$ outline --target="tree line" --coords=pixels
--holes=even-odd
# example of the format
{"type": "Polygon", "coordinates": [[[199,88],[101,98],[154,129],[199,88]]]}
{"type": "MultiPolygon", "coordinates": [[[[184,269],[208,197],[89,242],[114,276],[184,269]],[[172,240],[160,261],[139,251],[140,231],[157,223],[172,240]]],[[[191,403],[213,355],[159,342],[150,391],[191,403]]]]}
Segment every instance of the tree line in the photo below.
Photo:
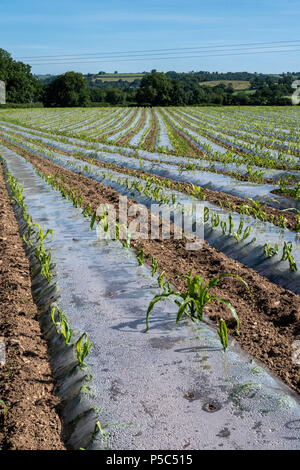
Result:
{"type": "Polygon", "coordinates": [[[0,48],[0,79],[6,83],[6,101],[13,104],[24,103],[35,103],[39,102],[48,107],[89,106],[103,106],[107,105],[124,106],[170,106],[203,105],[285,105],[291,104],[290,96],[294,90],[291,85],[298,75],[289,73],[278,76],[252,74],[247,72],[221,74],[217,72],[200,72],[178,73],[174,71],[163,73],[153,70],[131,84],[122,80],[117,81],[113,84],[97,82],[96,84],[79,73],[70,72],[54,77],[48,76],[44,83],[32,75],[30,66],[14,60],[9,53],[0,48]],[[221,84],[212,87],[202,83],[213,80],[231,80],[248,80],[250,84],[250,89],[246,91],[234,91],[232,84],[221,84]]]}
{"type": "Polygon", "coordinates": [[[178,78],[170,78],[166,74],[154,71],[143,76],[138,87],[126,86],[119,87],[108,85],[103,87],[89,86],[83,75],[73,72],[69,72],[56,78],[46,86],[44,94],[44,105],[49,106],[77,106],[100,105],[135,106],[174,106],[197,105],[291,105],[290,96],[294,90],[291,85],[295,79],[295,75],[287,74],[281,77],[261,76],[250,79],[250,89],[246,91],[235,91],[231,85],[222,84],[212,87],[199,84],[198,78],[188,74],[178,78]]]}

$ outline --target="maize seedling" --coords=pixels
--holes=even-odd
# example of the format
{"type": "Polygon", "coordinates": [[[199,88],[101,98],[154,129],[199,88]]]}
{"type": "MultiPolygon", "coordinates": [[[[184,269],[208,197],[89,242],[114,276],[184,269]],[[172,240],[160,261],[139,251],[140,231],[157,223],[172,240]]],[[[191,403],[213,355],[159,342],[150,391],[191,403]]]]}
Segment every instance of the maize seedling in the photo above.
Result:
{"type": "Polygon", "coordinates": [[[278,254],[279,250],[278,244],[275,244],[274,248],[269,245],[271,244],[267,243],[264,246],[263,250],[263,254],[268,257],[270,258],[278,254]]]}
{"type": "Polygon", "coordinates": [[[140,248],[137,254],[137,259],[140,266],[143,266],[145,255],[144,250],[140,248]]]}
{"type": "Polygon", "coordinates": [[[163,293],[156,295],[152,300],[149,305],[146,316],[146,332],[149,328],[149,316],[156,303],[171,296],[175,297],[175,302],[179,308],[177,312],[176,324],[181,320],[184,315],[192,319],[192,321],[198,320],[202,320],[203,316],[203,310],[206,304],[215,301],[225,304],[228,307],[237,323],[236,330],[239,334],[239,319],[235,309],[228,300],[210,295],[210,290],[214,287],[216,287],[220,280],[226,277],[234,277],[241,281],[246,287],[251,297],[251,293],[248,284],[240,276],[228,273],[223,274],[205,282],[205,280],[197,275],[192,277],[192,271],[190,271],[188,275],[181,276],[187,279],[187,289],[182,293],[172,290],[168,284],[167,289],[165,288],[163,293]]]}
{"type": "Polygon", "coordinates": [[[106,437],[108,434],[102,429],[100,421],[98,420],[95,424],[94,430],[93,432],[93,436],[97,435],[100,432],[103,437],[106,437]]]}
{"type": "Polygon", "coordinates": [[[156,258],[154,257],[152,257],[152,276],[153,278],[156,272],[158,267],[158,263],[156,258]]]}
{"type": "Polygon", "coordinates": [[[289,260],[290,270],[295,271],[299,270],[298,269],[297,265],[294,258],[291,253],[293,248],[293,246],[292,242],[284,242],[284,244],[282,256],[281,260],[284,261],[289,260]]]}
{"type": "Polygon", "coordinates": [[[165,274],[165,271],[161,271],[163,272],[159,275],[158,280],[158,284],[161,289],[163,286],[163,282],[165,274]]]}
{"type": "Polygon", "coordinates": [[[79,365],[83,365],[84,360],[88,354],[93,344],[89,339],[87,333],[83,333],[77,341],[76,344],[76,352],[79,365]]]}
{"type": "Polygon", "coordinates": [[[55,305],[51,310],[51,313],[50,313],[52,321],[56,329],[57,333],[61,334],[66,344],[70,344],[72,333],[72,331],[69,326],[67,318],[55,305]],[[58,320],[55,320],[55,314],[57,310],[57,312],[58,320]]]}
{"type": "Polygon", "coordinates": [[[7,407],[4,401],[5,400],[0,399],[0,405],[3,407],[4,411],[4,416],[6,417],[8,412],[7,407]]]}
{"type": "Polygon", "coordinates": [[[218,329],[217,329],[220,340],[222,345],[224,349],[225,352],[228,347],[228,338],[227,327],[225,321],[224,322],[223,318],[220,318],[218,325],[218,329]]]}

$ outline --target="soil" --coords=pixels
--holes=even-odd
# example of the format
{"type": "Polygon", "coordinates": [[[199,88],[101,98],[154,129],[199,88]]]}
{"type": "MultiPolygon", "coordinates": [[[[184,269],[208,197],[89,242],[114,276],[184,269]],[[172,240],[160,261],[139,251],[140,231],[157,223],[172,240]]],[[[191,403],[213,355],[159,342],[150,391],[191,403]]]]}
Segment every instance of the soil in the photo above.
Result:
{"type": "Polygon", "coordinates": [[[1,308],[0,323],[0,340],[4,341],[6,350],[6,362],[0,366],[0,399],[4,402],[7,409],[7,415],[4,407],[0,405],[0,449],[5,450],[61,450],[65,449],[62,437],[62,427],[58,412],[59,401],[55,393],[55,388],[48,360],[47,345],[42,335],[38,319],[37,308],[32,297],[29,263],[26,257],[21,237],[18,231],[18,226],[5,184],[2,165],[0,169],[0,301],[1,308]]]}
{"type": "MultiPolygon", "coordinates": [[[[213,295],[229,300],[236,309],[240,320],[240,335],[235,334],[236,324],[224,306],[216,303],[208,304],[204,312],[213,320],[217,322],[221,316],[226,320],[229,331],[246,351],[263,363],[295,390],[300,392],[300,367],[292,363],[291,357],[293,340],[300,339],[300,297],[293,293],[272,283],[255,271],[229,258],[204,242],[203,248],[197,251],[187,251],[185,247],[186,240],[165,240],[161,239],[151,240],[140,239],[131,241],[131,246],[137,250],[142,248],[146,254],[145,261],[151,264],[152,256],[157,257],[159,272],[165,271],[167,280],[171,282],[178,290],[184,290],[185,282],[180,276],[192,270],[194,275],[198,274],[205,279],[210,279],[223,273],[231,273],[241,276],[248,284],[252,293],[252,299],[241,282],[233,278],[224,279],[218,286],[211,291],[213,295]]],[[[46,175],[60,178],[67,190],[75,189],[83,197],[83,206],[89,204],[95,211],[99,204],[108,203],[113,204],[118,212],[119,193],[112,189],[80,174],[76,174],[42,158],[15,147],[16,151],[46,175]]],[[[135,201],[128,201],[128,207],[132,205],[135,201]]]]}
{"type": "Polygon", "coordinates": [[[145,149],[150,151],[154,151],[156,143],[156,138],[158,131],[158,119],[153,109],[151,107],[150,111],[151,117],[151,127],[144,141],[143,145],[145,149]]]}

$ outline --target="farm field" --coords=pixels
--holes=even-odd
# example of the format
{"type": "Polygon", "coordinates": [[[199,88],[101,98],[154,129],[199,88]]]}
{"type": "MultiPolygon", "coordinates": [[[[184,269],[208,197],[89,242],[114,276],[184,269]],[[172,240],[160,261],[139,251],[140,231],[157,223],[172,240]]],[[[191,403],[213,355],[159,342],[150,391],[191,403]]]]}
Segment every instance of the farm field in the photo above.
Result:
{"type": "Polygon", "coordinates": [[[115,74],[111,74],[105,73],[107,74],[102,74],[94,75],[91,80],[93,82],[97,80],[99,80],[103,82],[115,82],[120,80],[129,82],[130,83],[138,79],[143,79],[141,78],[145,75],[142,73],[130,73],[118,74],[120,73],[115,74]]]}
{"type": "Polygon", "coordinates": [[[215,107],[115,108],[0,109],[0,151],[3,180],[6,184],[31,270],[33,300],[36,304],[44,337],[48,342],[53,374],[63,406],[63,418],[72,430],[67,437],[67,446],[73,448],[147,449],[252,448],[297,449],[297,432],[286,424],[300,419],[300,362],[299,357],[300,315],[300,110],[295,107],[215,107]],[[186,250],[187,234],[181,239],[175,238],[176,224],[172,218],[170,238],[145,236],[131,237],[130,227],[135,219],[135,202],[143,206],[147,221],[153,216],[153,204],[180,214],[186,205],[198,204],[202,207],[203,243],[199,250],[186,250]],[[200,281],[195,275],[211,282],[203,304],[199,303],[200,281]],[[119,196],[126,196],[129,210],[126,224],[121,221],[119,196]],[[105,210],[107,203],[116,210],[117,222],[111,222],[105,210]],[[148,326],[146,314],[152,299],[157,301],[149,311],[148,326]],[[259,420],[262,424],[259,433],[255,425],[259,420]],[[247,437],[242,431],[247,422],[247,437]],[[230,435],[221,432],[226,427],[230,435]]]}
{"type": "Polygon", "coordinates": [[[218,85],[223,84],[227,86],[231,84],[234,90],[246,90],[250,88],[250,81],[244,80],[215,80],[213,81],[198,82],[201,86],[205,86],[214,87],[218,85]]]}

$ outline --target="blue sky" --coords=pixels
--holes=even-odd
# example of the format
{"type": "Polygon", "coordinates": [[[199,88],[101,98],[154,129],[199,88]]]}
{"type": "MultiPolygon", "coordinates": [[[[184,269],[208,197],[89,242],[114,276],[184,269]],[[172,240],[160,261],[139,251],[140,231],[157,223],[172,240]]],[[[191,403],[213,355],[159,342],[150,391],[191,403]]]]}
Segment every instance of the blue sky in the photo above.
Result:
{"type": "MultiPolygon", "coordinates": [[[[107,72],[135,72],[154,69],[165,72],[169,70],[183,71],[198,70],[221,71],[244,71],[270,73],[300,70],[300,34],[299,30],[300,0],[160,0],[53,0],[46,2],[31,0],[14,0],[10,2],[0,2],[0,47],[11,53],[14,58],[19,58],[32,65],[32,72],[37,73],[63,73],[69,70],[94,73],[103,70],[107,72]],[[221,52],[212,53],[213,48],[222,51],[235,45],[251,43],[262,43],[299,40],[299,47],[294,47],[295,52],[245,54],[220,56],[221,52]],[[192,48],[198,46],[208,48],[201,51],[186,50],[163,52],[145,60],[134,60],[124,54],[122,60],[114,53],[128,51],[138,51],[180,48],[192,48]],[[83,58],[68,58],[67,63],[61,63],[56,58],[24,59],[28,57],[85,54],[102,55],[99,59],[88,56],[83,58]],[[116,55],[115,59],[108,56],[104,61],[103,55],[116,55]],[[78,63],[84,61],[91,63],[78,63]]],[[[281,43],[272,48],[278,50],[286,50],[281,43]]],[[[138,53],[137,57],[144,59],[145,53],[138,53]]]]}

